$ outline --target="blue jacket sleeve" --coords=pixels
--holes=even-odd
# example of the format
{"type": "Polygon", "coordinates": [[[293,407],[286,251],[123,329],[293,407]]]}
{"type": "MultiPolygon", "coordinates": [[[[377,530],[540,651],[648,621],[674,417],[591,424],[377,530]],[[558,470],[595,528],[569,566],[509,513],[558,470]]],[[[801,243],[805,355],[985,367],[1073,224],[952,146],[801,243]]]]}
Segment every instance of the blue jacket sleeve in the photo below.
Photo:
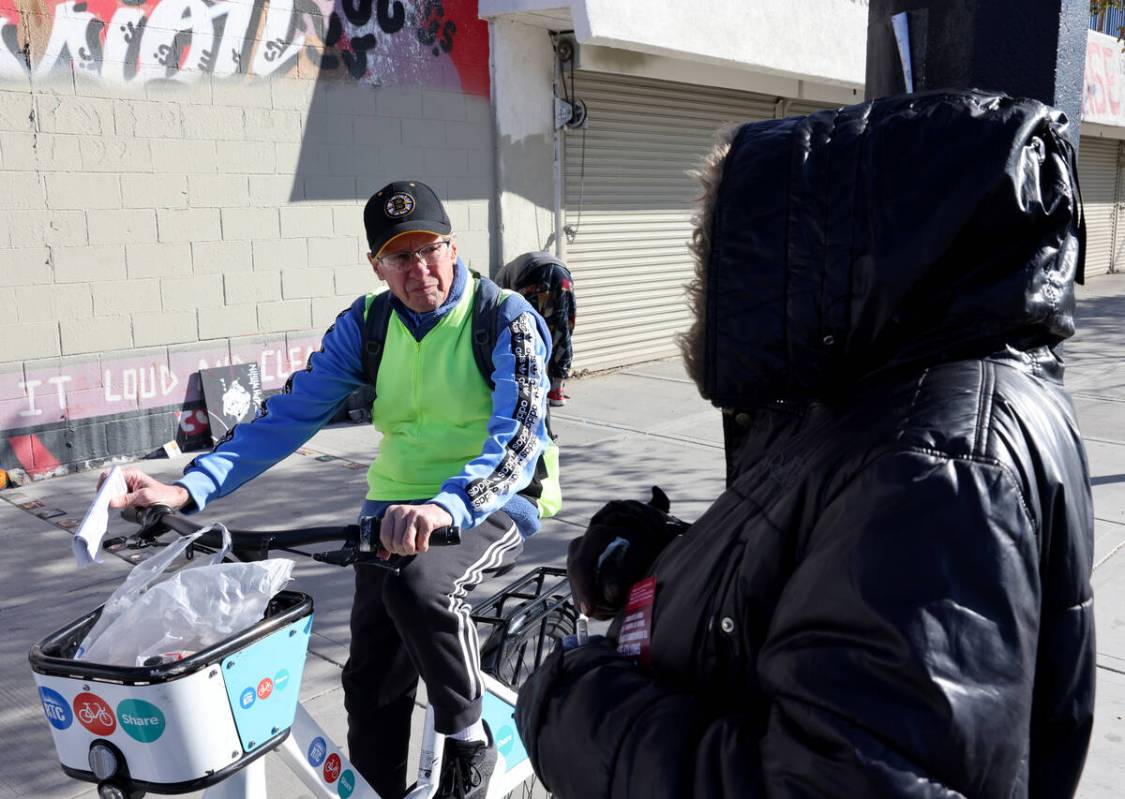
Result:
{"type": "Polygon", "coordinates": [[[550,354],[550,336],[543,320],[521,296],[512,294],[501,304],[497,341],[492,354],[494,391],[487,436],[481,454],[468,463],[460,473],[445,481],[433,501],[448,510],[456,524],[466,530],[480,523],[491,513],[504,507],[512,496],[532,482],[540,455],[550,440],[546,423],[547,394],[550,386],[546,367],[550,354]]]}
{"type": "Polygon", "coordinates": [[[325,334],[319,351],[311,355],[305,369],[290,376],[282,392],[267,399],[251,422],[235,425],[212,451],[193,460],[177,484],[187,489],[197,510],[204,508],[209,501],[225,496],[291,454],[317,432],[335,413],[340,404],[358,387],[367,382],[363,372],[361,355],[364,297],[360,297],[350,307],[341,312],[325,334]]]}

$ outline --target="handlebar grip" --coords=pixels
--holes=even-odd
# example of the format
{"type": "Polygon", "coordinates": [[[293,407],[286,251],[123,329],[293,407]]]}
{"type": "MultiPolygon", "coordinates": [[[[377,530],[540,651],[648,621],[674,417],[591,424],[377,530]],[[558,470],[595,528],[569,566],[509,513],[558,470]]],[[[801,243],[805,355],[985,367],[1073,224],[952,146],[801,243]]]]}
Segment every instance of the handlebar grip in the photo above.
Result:
{"type": "Polygon", "coordinates": [[[453,546],[461,544],[461,530],[459,526],[452,525],[447,527],[437,528],[431,534],[428,542],[430,546],[453,546]]]}
{"type": "Polygon", "coordinates": [[[134,524],[142,524],[143,520],[142,518],[145,508],[136,506],[127,506],[121,510],[120,514],[123,519],[134,524]]]}

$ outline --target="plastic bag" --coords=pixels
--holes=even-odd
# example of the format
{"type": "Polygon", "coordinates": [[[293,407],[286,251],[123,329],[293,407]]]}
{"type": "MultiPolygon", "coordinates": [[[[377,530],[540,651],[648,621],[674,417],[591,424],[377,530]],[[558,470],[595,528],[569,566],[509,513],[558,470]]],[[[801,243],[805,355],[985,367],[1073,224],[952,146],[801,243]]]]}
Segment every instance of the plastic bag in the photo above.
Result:
{"type": "Polygon", "coordinates": [[[158,555],[136,566],[105,604],[99,619],[78,648],[76,658],[109,665],[142,666],[153,657],[172,652],[194,652],[204,649],[252,626],[262,618],[269,600],[290,581],[293,561],[277,558],[247,563],[221,563],[231,546],[230,533],[221,525],[215,525],[169,545],[158,555]],[[170,564],[202,534],[213,528],[222,530],[223,548],[197,566],[183,569],[165,580],[157,582],[170,564]]]}

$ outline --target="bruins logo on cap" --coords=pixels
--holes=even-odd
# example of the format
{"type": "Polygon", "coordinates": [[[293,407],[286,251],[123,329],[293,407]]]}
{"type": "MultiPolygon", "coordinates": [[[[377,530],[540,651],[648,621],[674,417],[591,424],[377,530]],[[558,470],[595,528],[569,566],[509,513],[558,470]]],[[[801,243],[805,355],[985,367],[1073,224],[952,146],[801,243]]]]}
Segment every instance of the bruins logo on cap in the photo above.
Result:
{"type": "Polygon", "coordinates": [[[409,214],[415,209],[415,200],[413,196],[404,192],[398,192],[391,196],[386,202],[384,206],[384,210],[386,215],[391,218],[398,218],[409,214]]]}

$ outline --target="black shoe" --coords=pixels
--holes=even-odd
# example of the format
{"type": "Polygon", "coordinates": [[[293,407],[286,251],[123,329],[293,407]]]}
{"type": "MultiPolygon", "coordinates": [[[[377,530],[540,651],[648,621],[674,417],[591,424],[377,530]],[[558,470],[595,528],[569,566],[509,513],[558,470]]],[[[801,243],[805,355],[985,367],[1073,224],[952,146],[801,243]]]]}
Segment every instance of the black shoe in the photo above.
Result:
{"type": "Polygon", "coordinates": [[[461,741],[446,737],[440,781],[436,799],[485,799],[488,789],[488,784],[497,762],[497,751],[490,732],[486,726],[487,742],[477,741],[461,741]]]}

